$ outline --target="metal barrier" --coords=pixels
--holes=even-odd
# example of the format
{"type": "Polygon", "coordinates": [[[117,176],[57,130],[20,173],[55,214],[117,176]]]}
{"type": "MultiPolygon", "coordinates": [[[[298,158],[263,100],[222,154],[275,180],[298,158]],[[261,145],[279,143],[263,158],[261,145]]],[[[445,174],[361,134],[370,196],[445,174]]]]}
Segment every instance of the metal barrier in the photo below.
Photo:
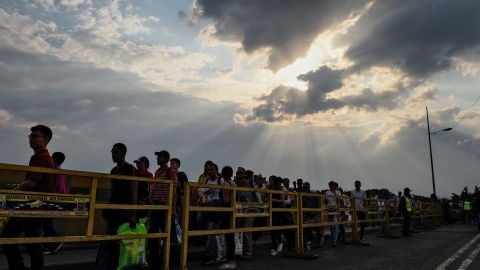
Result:
{"type": "MultiPolygon", "coordinates": [[[[0,189],[0,218],[18,217],[49,218],[82,219],[87,221],[86,231],[82,234],[56,237],[34,237],[0,238],[0,244],[18,244],[64,242],[75,242],[156,238],[161,238],[165,240],[164,248],[163,269],[169,269],[172,214],[173,183],[170,181],[137,177],[119,176],[107,174],[24,166],[0,163],[0,183],[7,183],[16,182],[9,178],[15,172],[25,173],[30,172],[52,174],[60,174],[79,178],[84,188],[88,188],[87,194],[78,193],[74,194],[66,194],[31,192],[8,189],[0,189]],[[107,235],[94,233],[95,211],[102,209],[137,210],[157,210],[164,211],[167,216],[165,227],[165,232],[129,235],[107,235]],[[99,187],[106,184],[110,180],[137,181],[168,184],[169,190],[169,199],[167,205],[141,205],[113,204],[97,201],[97,192],[99,187]],[[73,212],[63,211],[44,211],[34,208],[48,200],[76,203],[77,207],[73,212]],[[21,199],[29,202],[30,211],[4,210],[8,199],[21,199]]],[[[397,212],[398,201],[377,199],[364,199],[366,220],[358,220],[355,198],[347,196],[339,196],[311,193],[302,193],[273,190],[191,183],[187,183],[184,187],[184,197],[182,227],[182,242],[180,264],[181,269],[187,269],[189,237],[246,232],[288,230],[294,233],[295,253],[303,254],[305,244],[304,231],[316,227],[325,227],[335,225],[352,225],[352,238],[354,242],[358,241],[357,225],[364,223],[381,223],[385,235],[391,235],[391,222],[403,219],[397,212]],[[189,225],[191,212],[213,212],[229,214],[228,228],[209,230],[190,230],[189,225]],[[230,201],[229,205],[216,205],[212,206],[200,205],[191,200],[191,195],[196,193],[199,188],[217,189],[230,195],[230,201]],[[250,227],[237,227],[237,220],[242,218],[266,218],[266,226],[250,227]],[[260,202],[244,202],[236,201],[240,192],[249,192],[262,194],[265,199],[260,202]],[[290,213],[293,224],[279,225],[274,224],[274,216],[278,213],[290,213]],[[274,207],[274,201],[283,195],[291,198],[291,207],[274,207]],[[250,213],[249,209],[256,210],[250,213]]],[[[431,202],[423,202],[414,208],[414,214],[411,218],[421,218],[433,221],[441,217],[440,204],[431,202]]],[[[21,181],[24,177],[17,177],[17,182],[21,181]]]]}
{"type": "Polygon", "coordinates": [[[183,233],[182,242],[181,261],[180,265],[181,269],[187,269],[187,261],[189,237],[194,236],[213,235],[243,232],[267,231],[282,230],[294,230],[295,234],[295,247],[298,253],[301,247],[300,243],[299,208],[298,193],[273,190],[245,188],[239,187],[233,187],[221,185],[213,185],[189,183],[185,186],[184,194],[185,194],[183,218],[183,233]],[[189,223],[190,212],[220,212],[230,214],[230,225],[228,229],[205,230],[190,230],[189,223]],[[201,188],[219,189],[220,191],[227,190],[231,194],[230,205],[226,206],[203,206],[191,205],[191,196],[192,188],[195,191],[201,188]],[[256,217],[262,217],[267,218],[267,226],[259,227],[237,228],[236,225],[237,218],[253,218],[256,217]],[[264,193],[267,201],[260,203],[237,202],[237,192],[253,192],[264,193]],[[274,214],[280,212],[285,212],[296,213],[292,216],[294,224],[288,225],[274,225],[273,218],[274,214]],[[274,195],[283,195],[290,196],[292,203],[292,208],[281,208],[273,207],[274,195]],[[269,211],[258,213],[249,213],[243,211],[245,205],[257,207],[264,210],[266,206],[269,211]]]}
{"type": "MultiPolygon", "coordinates": [[[[68,170],[63,170],[7,164],[0,164],[0,183],[9,183],[16,182],[6,177],[16,174],[28,172],[50,174],[58,174],[81,178],[79,181],[85,186],[88,186],[88,194],[69,194],[34,192],[5,189],[0,189],[0,201],[2,204],[0,208],[0,217],[7,219],[11,217],[50,218],[81,219],[87,219],[86,231],[80,235],[49,237],[34,237],[0,238],[0,244],[17,244],[40,243],[97,241],[135,239],[158,238],[164,239],[166,247],[170,247],[170,228],[172,213],[172,199],[168,199],[168,205],[143,205],[113,204],[97,201],[97,188],[102,185],[111,180],[139,181],[143,182],[168,184],[169,190],[168,197],[172,198],[173,192],[173,185],[172,181],[115,175],[68,170]],[[112,235],[98,234],[94,233],[95,211],[102,209],[133,210],[153,210],[164,211],[167,216],[165,225],[166,231],[162,233],[132,234],[130,235],[112,235]],[[6,205],[11,200],[19,200],[29,202],[18,206],[18,209],[10,209],[6,210],[6,205]],[[56,204],[55,202],[62,202],[64,207],[69,204],[76,204],[76,208],[71,211],[62,211],[61,203],[56,204]],[[60,205],[56,210],[42,210],[43,205],[49,201],[49,207],[60,205]]],[[[164,269],[169,269],[170,248],[165,249],[163,261],[164,269]]],[[[17,177],[17,183],[24,177],[17,177]]]]}

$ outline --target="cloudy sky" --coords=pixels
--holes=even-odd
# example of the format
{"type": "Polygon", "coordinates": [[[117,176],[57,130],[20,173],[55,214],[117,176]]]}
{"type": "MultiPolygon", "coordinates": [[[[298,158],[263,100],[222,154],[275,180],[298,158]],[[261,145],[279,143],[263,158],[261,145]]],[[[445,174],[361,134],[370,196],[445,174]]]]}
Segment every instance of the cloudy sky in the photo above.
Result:
{"type": "Polygon", "coordinates": [[[153,152],[164,149],[182,160],[182,167],[192,180],[198,178],[205,160],[213,160],[220,165],[243,166],[266,175],[275,174],[293,179],[302,178],[312,183],[314,188],[325,189],[329,180],[335,180],[349,190],[356,178],[362,180],[365,188],[388,188],[395,192],[408,185],[417,194],[427,195],[432,192],[425,110],[428,105],[432,130],[454,127],[453,131],[432,136],[433,152],[438,194],[445,195],[479,184],[480,136],[478,104],[471,107],[480,94],[480,78],[478,71],[480,60],[480,1],[470,0],[377,0],[284,0],[184,0],[104,1],[82,0],[2,0],[0,7],[0,162],[26,164],[31,154],[27,141],[28,127],[38,123],[51,126],[55,134],[49,150],[66,152],[65,168],[106,172],[113,166],[109,152],[114,142],[124,142],[128,148],[127,159],[131,161],[143,154],[154,160],[153,152]]]}

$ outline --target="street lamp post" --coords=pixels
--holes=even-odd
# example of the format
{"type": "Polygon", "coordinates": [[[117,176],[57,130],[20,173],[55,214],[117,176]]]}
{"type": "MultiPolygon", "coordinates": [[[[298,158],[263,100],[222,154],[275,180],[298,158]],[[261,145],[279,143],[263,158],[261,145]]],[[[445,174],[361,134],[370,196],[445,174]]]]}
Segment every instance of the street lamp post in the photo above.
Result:
{"type": "Polygon", "coordinates": [[[436,134],[440,132],[444,132],[452,130],[452,128],[447,128],[433,132],[430,132],[429,118],[428,113],[428,108],[426,105],[427,128],[428,130],[429,150],[430,152],[430,160],[431,170],[433,189],[433,193],[436,198],[435,174],[434,176],[433,158],[432,151],[431,140],[431,134],[435,135],[436,134]]]}
{"type": "Polygon", "coordinates": [[[434,177],[434,173],[433,160],[431,142],[431,137],[429,121],[428,111],[428,107],[426,107],[427,124],[428,132],[429,147],[430,155],[430,160],[431,170],[433,189],[433,193],[436,198],[435,175],[434,177]]]}

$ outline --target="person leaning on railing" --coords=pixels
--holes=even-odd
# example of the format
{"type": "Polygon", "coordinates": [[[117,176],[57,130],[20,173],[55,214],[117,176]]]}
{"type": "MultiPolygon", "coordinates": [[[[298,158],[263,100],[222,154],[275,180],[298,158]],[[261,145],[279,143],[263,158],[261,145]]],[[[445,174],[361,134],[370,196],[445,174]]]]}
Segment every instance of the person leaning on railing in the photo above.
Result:
{"type": "MultiPolygon", "coordinates": [[[[31,133],[28,137],[30,146],[35,154],[30,158],[29,166],[54,168],[53,162],[47,148],[48,143],[51,141],[53,133],[49,127],[42,125],[38,125],[31,128],[31,133]]],[[[26,237],[39,237],[41,234],[42,218],[27,218],[11,217],[1,234],[0,238],[15,238],[24,233],[26,237]]],[[[28,172],[24,180],[17,189],[24,191],[47,192],[56,192],[54,180],[51,174],[28,172]]],[[[21,270],[26,269],[18,245],[2,245],[8,261],[9,269],[14,270],[21,270]]],[[[32,243],[25,246],[31,258],[31,269],[36,270],[43,269],[44,259],[42,245],[38,243],[32,243]]]]}

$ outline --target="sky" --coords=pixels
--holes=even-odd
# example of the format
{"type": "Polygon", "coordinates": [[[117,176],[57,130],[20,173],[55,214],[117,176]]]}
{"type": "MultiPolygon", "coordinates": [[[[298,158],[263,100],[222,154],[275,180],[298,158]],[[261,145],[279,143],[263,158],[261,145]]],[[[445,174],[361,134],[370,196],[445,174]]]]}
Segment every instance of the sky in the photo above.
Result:
{"type": "Polygon", "coordinates": [[[431,135],[437,194],[445,197],[466,187],[472,190],[478,183],[480,153],[479,104],[474,104],[479,95],[480,31],[480,2],[473,0],[384,0],[380,1],[358,0],[262,0],[137,0],[94,1],[90,0],[3,0],[0,4],[0,163],[27,164],[32,152],[28,145],[29,127],[44,123],[52,128],[54,135],[49,147],[50,152],[60,151],[66,153],[64,168],[107,173],[113,166],[110,153],[113,143],[122,142],[128,146],[127,162],[145,154],[151,161],[151,171],[156,169],[154,152],[165,149],[182,161],[181,167],[193,182],[199,177],[205,160],[212,160],[220,166],[243,166],[265,176],[273,175],[309,181],[314,189],[326,189],[330,180],[336,181],[345,189],[352,189],[354,180],[361,180],[365,189],[386,188],[394,192],[410,187],[415,194],[428,196],[432,191],[426,112],[427,105],[432,132],[453,126],[452,131],[431,135]]]}

